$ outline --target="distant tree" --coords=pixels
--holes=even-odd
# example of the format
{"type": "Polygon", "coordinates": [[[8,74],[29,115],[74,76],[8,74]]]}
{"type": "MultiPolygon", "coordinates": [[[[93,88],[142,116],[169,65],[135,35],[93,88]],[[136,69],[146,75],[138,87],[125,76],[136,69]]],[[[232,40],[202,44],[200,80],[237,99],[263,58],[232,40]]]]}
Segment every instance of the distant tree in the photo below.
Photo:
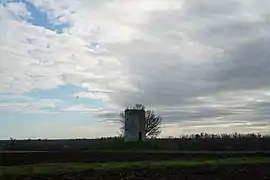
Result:
{"type": "MultiPolygon", "coordinates": [[[[145,129],[146,137],[149,138],[154,138],[158,136],[161,132],[161,123],[162,119],[161,116],[157,115],[153,110],[146,110],[145,109],[145,106],[142,104],[136,104],[131,107],[125,109],[129,109],[144,110],[145,110],[145,125],[145,129]]],[[[120,137],[122,137],[124,136],[125,120],[125,111],[121,111],[120,114],[120,121],[121,125],[120,130],[120,137]]]]}

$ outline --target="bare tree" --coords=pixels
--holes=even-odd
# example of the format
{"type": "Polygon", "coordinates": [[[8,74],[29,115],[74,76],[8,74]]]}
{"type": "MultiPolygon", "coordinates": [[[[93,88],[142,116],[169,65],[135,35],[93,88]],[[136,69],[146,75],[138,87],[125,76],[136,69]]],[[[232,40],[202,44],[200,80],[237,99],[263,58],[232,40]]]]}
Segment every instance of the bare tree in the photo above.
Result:
{"type": "MultiPolygon", "coordinates": [[[[149,138],[154,138],[158,136],[161,132],[161,124],[162,118],[153,111],[151,110],[146,110],[145,109],[145,106],[142,104],[136,104],[131,107],[127,108],[127,109],[131,109],[145,110],[145,124],[145,129],[146,137],[149,138]]],[[[121,125],[120,130],[120,135],[122,138],[124,134],[125,122],[125,113],[126,112],[122,111],[120,113],[120,121],[121,125]]]]}

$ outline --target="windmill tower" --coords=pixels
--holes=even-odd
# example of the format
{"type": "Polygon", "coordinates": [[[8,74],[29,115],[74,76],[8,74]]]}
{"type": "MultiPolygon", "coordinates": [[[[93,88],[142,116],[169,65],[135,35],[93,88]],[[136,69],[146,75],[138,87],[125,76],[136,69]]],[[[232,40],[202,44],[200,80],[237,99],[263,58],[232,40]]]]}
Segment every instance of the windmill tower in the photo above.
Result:
{"type": "Polygon", "coordinates": [[[145,140],[145,111],[143,110],[132,109],[129,109],[125,110],[125,127],[124,140],[127,141],[140,141],[145,140]]]}

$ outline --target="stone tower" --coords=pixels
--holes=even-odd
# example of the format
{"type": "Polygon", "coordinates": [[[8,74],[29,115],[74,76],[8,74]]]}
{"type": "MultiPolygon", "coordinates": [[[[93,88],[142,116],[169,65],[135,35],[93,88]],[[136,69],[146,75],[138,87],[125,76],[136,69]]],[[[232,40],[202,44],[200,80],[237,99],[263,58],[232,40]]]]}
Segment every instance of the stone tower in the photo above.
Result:
{"type": "Polygon", "coordinates": [[[145,111],[143,110],[139,110],[127,109],[129,110],[125,110],[125,125],[124,140],[127,141],[140,141],[145,140],[145,111]]]}

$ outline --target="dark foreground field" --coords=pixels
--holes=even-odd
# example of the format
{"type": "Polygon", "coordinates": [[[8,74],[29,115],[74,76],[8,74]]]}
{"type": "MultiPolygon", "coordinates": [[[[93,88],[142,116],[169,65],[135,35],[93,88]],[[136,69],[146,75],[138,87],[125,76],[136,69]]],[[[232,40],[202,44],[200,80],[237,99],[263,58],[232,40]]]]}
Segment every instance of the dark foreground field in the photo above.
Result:
{"type": "Polygon", "coordinates": [[[66,163],[73,162],[88,163],[111,162],[125,162],[148,161],[158,161],[171,160],[176,161],[184,160],[221,159],[228,158],[253,157],[270,158],[270,152],[242,151],[142,151],[126,150],[124,151],[63,151],[65,152],[57,151],[38,151],[34,152],[28,151],[14,151],[0,152],[0,166],[22,165],[42,163],[58,163],[62,162],[66,163]]]}
{"type": "Polygon", "coordinates": [[[16,166],[1,166],[0,177],[1,180],[77,180],[109,180],[148,179],[158,180],[165,179],[203,179],[201,180],[208,179],[231,180],[235,179],[239,180],[243,179],[248,180],[266,180],[270,179],[270,158],[231,158],[229,159],[204,160],[180,161],[143,162],[101,163],[57,163],[16,166]]]}
{"type": "Polygon", "coordinates": [[[89,180],[93,179],[100,180],[106,180],[151,179],[155,180],[164,179],[204,179],[253,180],[270,180],[270,156],[268,138],[256,138],[252,141],[248,138],[228,139],[197,139],[165,140],[158,140],[134,143],[125,143],[119,140],[90,140],[44,141],[40,140],[32,141],[5,141],[2,145],[2,151],[0,151],[0,180],[89,180]]]}

